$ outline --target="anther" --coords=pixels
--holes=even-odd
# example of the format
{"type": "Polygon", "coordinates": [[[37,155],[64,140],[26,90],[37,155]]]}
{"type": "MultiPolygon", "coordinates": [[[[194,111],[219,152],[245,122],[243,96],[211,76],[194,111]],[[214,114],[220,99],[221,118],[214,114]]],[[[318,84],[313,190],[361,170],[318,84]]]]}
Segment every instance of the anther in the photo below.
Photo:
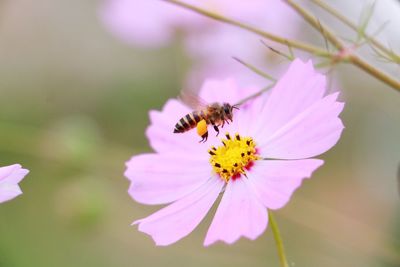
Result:
{"type": "Polygon", "coordinates": [[[220,176],[226,183],[231,179],[238,179],[242,174],[244,178],[247,172],[251,167],[253,165],[253,161],[260,159],[257,154],[257,150],[254,143],[253,139],[246,137],[242,137],[238,134],[236,134],[231,137],[229,133],[225,133],[225,139],[221,141],[223,145],[216,147],[212,146],[208,152],[211,156],[210,158],[210,162],[213,167],[214,172],[220,176]]]}

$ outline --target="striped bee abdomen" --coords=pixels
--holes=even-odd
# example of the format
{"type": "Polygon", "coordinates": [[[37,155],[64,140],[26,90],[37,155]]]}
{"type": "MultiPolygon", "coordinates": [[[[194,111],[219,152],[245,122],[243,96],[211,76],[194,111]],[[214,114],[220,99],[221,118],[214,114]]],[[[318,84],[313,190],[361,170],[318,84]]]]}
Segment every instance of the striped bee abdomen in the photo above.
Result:
{"type": "Polygon", "coordinates": [[[176,124],[174,129],[174,133],[182,133],[190,130],[196,127],[197,123],[202,120],[202,117],[200,113],[196,111],[193,112],[188,114],[181,118],[176,124]]]}

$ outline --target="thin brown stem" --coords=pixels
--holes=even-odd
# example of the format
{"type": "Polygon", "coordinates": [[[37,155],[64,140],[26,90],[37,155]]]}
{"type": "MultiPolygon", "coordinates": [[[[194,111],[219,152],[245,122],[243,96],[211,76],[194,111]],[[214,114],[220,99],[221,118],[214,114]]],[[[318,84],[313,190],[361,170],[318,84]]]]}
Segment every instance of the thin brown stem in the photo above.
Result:
{"type": "Polygon", "coordinates": [[[343,42],[335,36],[335,34],[328,27],[324,25],[315,17],[310,13],[304,9],[299,5],[293,1],[291,0],[283,0],[289,5],[300,15],[311,25],[316,29],[330,42],[339,50],[343,50],[345,46],[343,42]]]}
{"type": "Polygon", "coordinates": [[[350,55],[348,59],[352,64],[356,66],[375,77],[376,78],[384,82],[388,85],[400,92],[400,82],[394,79],[390,76],[376,68],[363,59],[355,55],[350,55]]]}
{"type": "Polygon", "coordinates": [[[358,57],[354,52],[352,48],[348,49],[342,41],[330,30],[311,14],[295,3],[290,0],[284,0],[290,5],[305,19],[322,34],[330,42],[340,51],[336,54],[333,54],[313,45],[306,43],[281,37],[262,30],[247,24],[242,23],[221,15],[180,1],[181,0],[162,0],[179,6],[180,6],[218,21],[235,26],[256,34],[272,41],[286,45],[290,48],[296,48],[310,53],[314,55],[328,58],[332,60],[332,63],[347,62],[356,66],[398,91],[400,91],[400,82],[393,78],[389,75],[376,68],[364,60],[358,57]]]}
{"type": "Polygon", "coordinates": [[[318,56],[325,57],[332,57],[332,54],[318,47],[309,44],[294,40],[289,39],[276,35],[264,31],[247,24],[236,21],[222,15],[191,5],[187,3],[182,2],[178,0],[162,0],[185,8],[213,19],[222,22],[241,28],[254,33],[265,38],[284,45],[311,53],[318,56]]]}
{"type": "MultiPolygon", "coordinates": [[[[312,2],[324,10],[355,31],[358,32],[359,30],[356,24],[351,21],[351,20],[344,16],[338,11],[332,7],[328,4],[321,0],[311,0],[312,2]]],[[[387,56],[392,57],[399,59],[400,59],[400,55],[397,54],[393,51],[388,48],[379,41],[371,36],[364,32],[362,32],[364,38],[370,42],[375,48],[377,48],[383,52],[386,53],[387,56]]]]}
{"type": "Polygon", "coordinates": [[[345,45],[328,27],[324,25],[316,18],[309,12],[293,1],[291,0],[283,0],[291,7],[300,15],[312,26],[317,30],[331,43],[339,50],[339,53],[335,56],[331,58],[333,63],[344,62],[349,62],[390,86],[395,90],[400,91],[400,82],[372,65],[354,53],[353,48],[348,49],[345,45]]]}
{"type": "Polygon", "coordinates": [[[275,87],[276,82],[274,82],[257,92],[249,96],[244,98],[238,102],[233,105],[235,106],[239,106],[252,99],[257,97],[261,95],[265,92],[272,88],[274,85],[275,87]]]}
{"type": "Polygon", "coordinates": [[[241,64],[248,68],[255,73],[271,81],[275,82],[276,80],[276,79],[267,73],[259,69],[251,64],[244,61],[236,57],[234,57],[232,58],[241,64]]]}

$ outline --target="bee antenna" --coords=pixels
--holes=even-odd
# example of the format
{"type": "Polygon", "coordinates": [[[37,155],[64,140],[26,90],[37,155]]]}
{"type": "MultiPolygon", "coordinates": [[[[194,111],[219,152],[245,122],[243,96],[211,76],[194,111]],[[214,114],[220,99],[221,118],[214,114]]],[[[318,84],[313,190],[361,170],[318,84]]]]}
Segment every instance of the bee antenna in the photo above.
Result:
{"type": "Polygon", "coordinates": [[[232,109],[235,109],[240,110],[238,106],[234,105],[233,104],[232,109]]]}

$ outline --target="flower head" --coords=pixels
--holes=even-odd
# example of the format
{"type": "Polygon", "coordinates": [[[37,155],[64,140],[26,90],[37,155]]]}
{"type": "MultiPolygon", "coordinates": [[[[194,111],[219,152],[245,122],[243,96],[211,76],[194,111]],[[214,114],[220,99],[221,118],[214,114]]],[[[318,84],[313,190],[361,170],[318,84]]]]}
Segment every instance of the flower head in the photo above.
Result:
{"type": "Polygon", "coordinates": [[[17,164],[8,166],[0,167],[0,203],[10,200],[16,197],[23,193],[18,185],[18,184],[25,176],[29,171],[26,169],[22,169],[21,165],[17,164]]]}
{"type": "MultiPolygon", "coordinates": [[[[322,160],[310,158],[323,153],[337,143],[343,129],[342,122],[338,117],[345,104],[337,102],[338,92],[325,96],[325,78],[314,70],[311,62],[305,63],[295,59],[287,72],[269,93],[252,100],[241,106],[239,111],[234,113],[233,122],[222,129],[224,137],[212,137],[204,144],[198,144],[199,138],[194,130],[183,134],[174,134],[171,129],[177,120],[192,110],[177,100],[169,100],[161,111],[150,111],[151,124],[147,131],[147,136],[155,153],[145,154],[132,157],[127,163],[126,176],[132,181],[128,193],[137,201],[144,204],[171,204],[146,218],[135,221],[141,231],[150,235],[158,245],[168,245],[177,241],[190,233],[206,215],[222,191],[223,195],[203,245],[209,245],[219,240],[229,243],[234,242],[243,236],[254,240],[266,229],[268,222],[267,209],[279,209],[287,203],[304,178],[309,178],[314,170],[323,164],[322,160]]],[[[225,102],[234,103],[256,92],[255,88],[238,88],[233,80],[207,81],[200,91],[200,96],[208,102],[225,102]]]]}

